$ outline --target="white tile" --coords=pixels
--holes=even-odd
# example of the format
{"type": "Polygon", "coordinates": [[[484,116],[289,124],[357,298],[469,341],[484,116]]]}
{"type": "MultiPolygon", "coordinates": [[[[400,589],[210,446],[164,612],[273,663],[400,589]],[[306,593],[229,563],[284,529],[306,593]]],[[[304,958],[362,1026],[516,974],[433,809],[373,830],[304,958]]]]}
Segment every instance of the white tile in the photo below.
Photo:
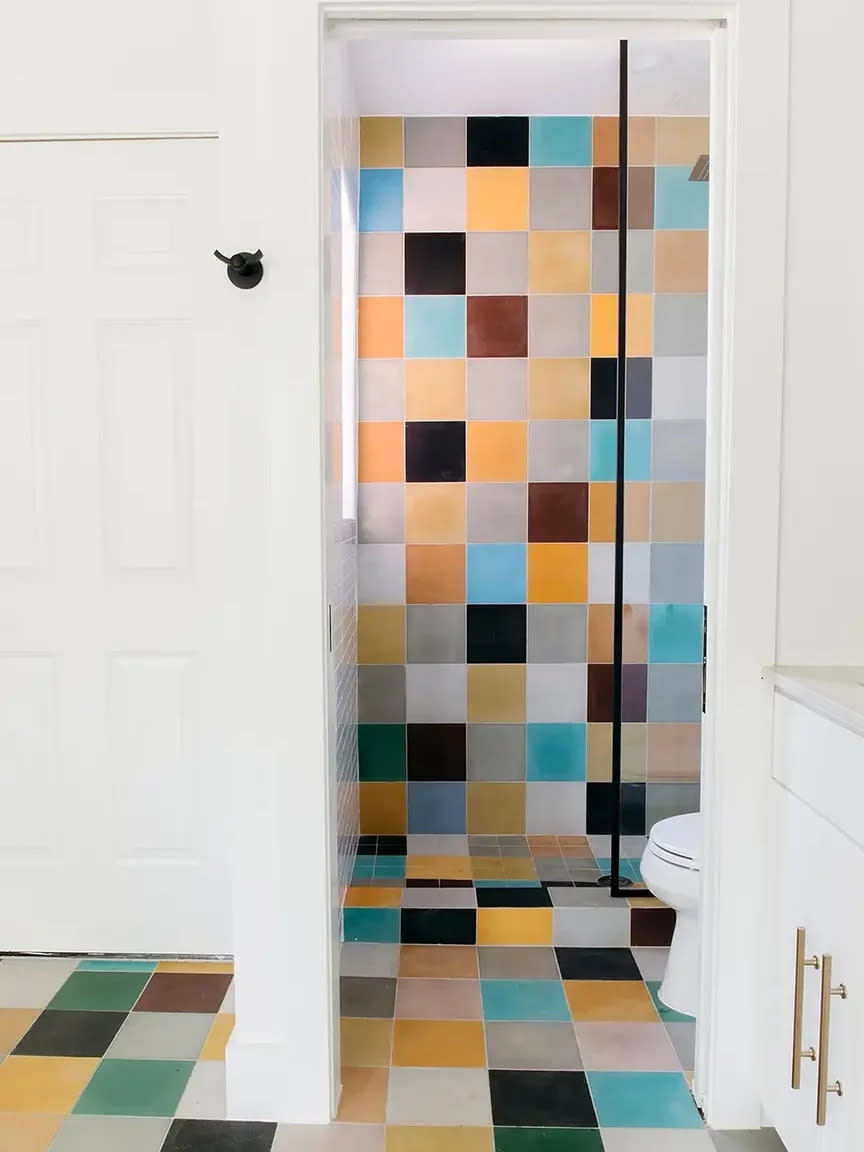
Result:
{"type": "Polygon", "coordinates": [[[408,834],[407,839],[407,853],[411,855],[438,855],[438,836],[430,834],[408,834]]]}
{"type": "Polygon", "coordinates": [[[198,1059],[214,1019],[214,1015],[205,1013],[157,1012],[132,1012],[128,1016],[106,1052],[107,1058],[178,1060],[183,1061],[198,1059]]]}
{"type": "Polygon", "coordinates": [[[345,976],[397,978],[400,959],[400,946],[396,944],[356,942],[344,942],[341,949],[340,973],[345,976]]]}
{"type": "Polygon", "coordinates": [[[79,965],[79,958],[33,958],[10,957],[0,960],[0,1008],[44,1008],[79,965]]]}
{"type": "Polygon", "coordinates": [[[653,362],[652,391],[652,414],[655,419],[687,419],[704,420],[706,415],[707,375],[707,358],[698,356],[670,357],[655,356],[653,362]]]}
{"type": "Polygon", "coordinates": [[[587,714],[587,664],[582,663],[532,664],[527,665],[526,712],[528,723],[585,723],[587,714]]]}
{"type": "Polygon", "coordinates": [[[529,781],[526,786],[526,834],[531,835],[584,835],[586,823],[586,784],[581,782],[541,782],[529,781]]]}
{"type": "Polygon", "coordinates": [[[614,543],[589,543],[588,586],[588,595],[589,603],[614,603],[614,543]]]}
{"type": "Polygon", "coordinates": [[[227,1118],[225,1074],[225,1064],[220,1061],[200,1061],[193,1070],[177,1109],[176,1117],[187,1119],[204,1119],[223,1120],[227,1118]]]}
{"type": "Polygon", "coordinates": [[[416,1068],[394,1068],[390,1072],[387,1120],[388,1125],[469,1126],[487,1126],[492,1124],[491,1104],[488,1076],[486,1069],[416,1068]]]}
{"type": "Polygon", "coordinates": [[[649,947],[635,947],[631,950],[643,979],[647,981],[657,981],[664,979],[669,952],[669,948],[649,947]]]}
{"type": "Polygon", "coordinates": [[[464,232],[466,228],[466,172],[464,168],[407,168],[403,174],[403,211],[405,232],[464,232]]]}
{"type": "Polygon", "coordinates": [[[475,890],[466,888],[418,888],[403,888],[401,903],[401,908],[477,908],[477,903],[475,890]]]}
{"type": "Polygon", "coordinates": [[[168,1118],[72,1115],[67,1118],[51,1146],[52,1152],[119,1152],[159,1152],[171,1123],[168,1118]]]}
{"type": "Polygon", "coordinates": [[[625,603],[632,604],[647,604],[650,599],[650,543],[643,543],[625,543],[624,549],[623,596],[625,603]]]}
{"type": "Polygon", "coordinates": [[[279,1125],[271,1152],[385,1152],[385,1130],[383,1126],[368,1124],[354,1124],[335,1123],[325,1126],[301,1125],[279,1125]]]}
{"type": "Polygon", "coordinates": [[[466,691],[466,665],[413,664],[406,667],[406,714],[408,723],[464,723],[466,719],[467,698],[466,691]]]}
{"type": "Polygon", "coordinates": [[[559,947],[628,947],[630,934],[630,908],[625,906],[620,908],[572,907],[558,907],[553,909],[554,924],[553,931],[553,944],[559,947]]]}
{"type": "Polygon", "coordinates": [[[405,603],[405,547],[400,544],[360,544],[357,549],[358,565],[358,599],[360,604],[394,604],[405,603]]]}
{"type": "Polygon", "coordinates": [[[442,834],[437,837],[438,841],[438,853],[441,855],[467,855],[469,851],[469,843],[467,835],[451,834],[442,834]]]}

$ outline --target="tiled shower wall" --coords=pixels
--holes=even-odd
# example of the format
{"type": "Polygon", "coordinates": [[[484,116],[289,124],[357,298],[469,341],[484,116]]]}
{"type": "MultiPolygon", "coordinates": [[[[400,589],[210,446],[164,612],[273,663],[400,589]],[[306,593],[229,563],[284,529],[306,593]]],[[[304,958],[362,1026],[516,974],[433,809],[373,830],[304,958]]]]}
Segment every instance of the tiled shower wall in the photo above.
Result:
{"type": "MultiPolygon", "coordinates": [[[[617,118],[601,117],[361,119],[359,359],[359,742],[363,833],[600,833],[610,831],[611,813],[612,634],[617,322],[617,118]]],[[[666,116],[630,120],[624,667],[624,832],[638,834],[660,816],[698,808],[702,625],[708,185],[688,180],[697,156],[708,152],[708,119],[666,116]]]]}

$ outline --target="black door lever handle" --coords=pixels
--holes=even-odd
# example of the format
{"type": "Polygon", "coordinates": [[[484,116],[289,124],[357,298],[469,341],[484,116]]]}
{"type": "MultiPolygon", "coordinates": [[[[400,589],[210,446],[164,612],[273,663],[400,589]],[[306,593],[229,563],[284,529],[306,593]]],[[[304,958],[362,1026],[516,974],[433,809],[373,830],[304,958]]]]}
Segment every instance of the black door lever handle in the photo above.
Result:
{"type": "Polygon", "coordinates": [[[256,286],[263,278],[262,252],[259,248],[255,253],[239,252],[228,258],[216,249],[213,254],[227,266],[226,269],[227,275],[232,284],[239,288],[248,289],[256,286]]]}

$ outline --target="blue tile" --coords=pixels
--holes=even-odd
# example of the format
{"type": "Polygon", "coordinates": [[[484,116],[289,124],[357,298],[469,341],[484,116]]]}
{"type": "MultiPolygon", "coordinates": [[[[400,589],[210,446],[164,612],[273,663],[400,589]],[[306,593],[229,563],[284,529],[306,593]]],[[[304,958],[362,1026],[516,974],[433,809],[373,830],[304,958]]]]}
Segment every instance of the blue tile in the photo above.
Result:
{"type": "Polygon", "coordinates": [[[464,296],[410,296],[405,296],[405,357],[410,358],[460,358],[466,356],[466,301],[464,296]]]}
{"type": "Polygon", "coordinates": [[[625,420],[625,481],[647,481],[651,480],[652,436],[652,425],[650,420],[625,420]]]}
{"type": "Polygon", "coordinates": [[[157,966],[157,961],[111,959],[85,959],[80,962],[77,971],[116,971],[139,972],[154,972],[157,966]]]}
{"type": "Polygon", "coordinates": [[[344,908],[344,941],[359,942],[398,943],[400,936],[400,908],[344,908]]]}
{"type": "Polygon", "coordinates": [[[648,667],[647,721],[651,723],[699,723],[702,717],[702,668],[701,663],[675,664],[652,663],[648,667]]]}
{"type": "Polygon", "coordinates": [[[570,1021],[570,1014],[561,983],[556,980],[482,980],[481,984],[484,1016],[485,1020],[510,1021],[570,1021]]]}
{"type": "Polygon", "coordinates": [[[595,481],[611,481],[616,479],[616,459],[617,455],[616,426],[615,420],[592,420],[590,422],[590,480],[595,481]]]}
{"type": "Polygon", "coordinates": [[[698,1129],[704,1126],[697,1110],[683,1074],[664,1072],[588,1072],[587,1077],[600,1128],[621,1128],[698,1129]]]}
{"type": "Polygon", "coordinates": [[[653,1001],[658,1014],[663,1022],[668,1023],[686,1023],[693,1022],[696,1018],[689,1015],[677,1012],[673,1009],[669,1008],[660,1000],[659,991],[662,981],[648,981],[646,985],[653,1001]]]}
{"type": "Polygon", "coordinates": [[[477,544],[467,546],[467,602],[475,604],[523,604],[526,599],[526,544],[477,544]]]}
{"type": "Polygon", "coordinates": [[[586,777],[586,725],[577,723],[527,724],[527,780],[532,781],[584,781],[586,777]]]}
{"type": "Polygon", "coordinates": [[[408,834],[466,834],[466,785],[461,782],[408,782],[408,834]]]}
{"type": "Polygon", "coordinates": [[[530,119],[530,165],[541,167],[592,166],[592,117],[538,116],[530,119]]]}
{"type": "Polygon", "coordinates": [[[401,169],[364,169],[360,173],[359,210],[359,232],[401,232],[403,225],[403,173],[401,169]]]}
{"type": "Polygon", "coordinates": [[[707,229],[709,220],[709,183],[689,181],[691,166],[657,166],[655,177],[655,228],[660,229],[707,229]]]}
{"type": "Polygon", "coordinates": [[[703,607],[699,604],[652,604],[650,608],[649,637],[649,663],[675,664],[701,663],[703,656],[703,607]]]}

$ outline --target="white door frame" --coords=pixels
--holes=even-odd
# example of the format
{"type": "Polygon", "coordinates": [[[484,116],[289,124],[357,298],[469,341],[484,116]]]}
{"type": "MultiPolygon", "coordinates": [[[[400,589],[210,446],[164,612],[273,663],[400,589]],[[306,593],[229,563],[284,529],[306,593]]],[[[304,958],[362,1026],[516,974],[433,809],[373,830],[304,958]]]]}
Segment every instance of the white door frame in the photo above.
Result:
{"type": "Polygon", "coordinates": [[[231,757],[238,799],[234,809],[237,1025],[228,1056],[230,1115],[324,1122],[338,1093],[329,1065],[338,1018],[330,1001],[329,971],[335,962],[327,928],[329,843],[325,741],[320,372],[322,343],[321,225],[321,48],[331,21],[397,21],[406,35],[441,34],[447,26],[475,34],[506,24],[507,34],[601,34],[633,38],[657,32],[659,23],[726,22],[718,41],[711,119],[712,195],[710,234],[711,289],[706,597],[709,606],[708,709],[703,735],[702,803],[705,816],[703,950],[696,1093],[713,1127],[758,1127],[762,1120],[758,1086],[762,1056],[761,957],[762,863],[752,847],[763,843],[771,725],[760,671],[775,660],[787,195],[788,56],[790,0],[561,0],[443,0],[439,3],[285,0],[219,0],[223,22],[223,243],[236,249],[261,244],[265,251],[267,286],[225,307],[226,356],[234,352],[239,396],[236,438],[259,443],[260,469],[236,478],[241,578],[231,586],[232,706],[243,708],[231,757]],[[260,524],[242,520],[251,500],[267,508],[260,524]],[[270,684],[270,694],[243,692],[244,684],[270,684]]]}

